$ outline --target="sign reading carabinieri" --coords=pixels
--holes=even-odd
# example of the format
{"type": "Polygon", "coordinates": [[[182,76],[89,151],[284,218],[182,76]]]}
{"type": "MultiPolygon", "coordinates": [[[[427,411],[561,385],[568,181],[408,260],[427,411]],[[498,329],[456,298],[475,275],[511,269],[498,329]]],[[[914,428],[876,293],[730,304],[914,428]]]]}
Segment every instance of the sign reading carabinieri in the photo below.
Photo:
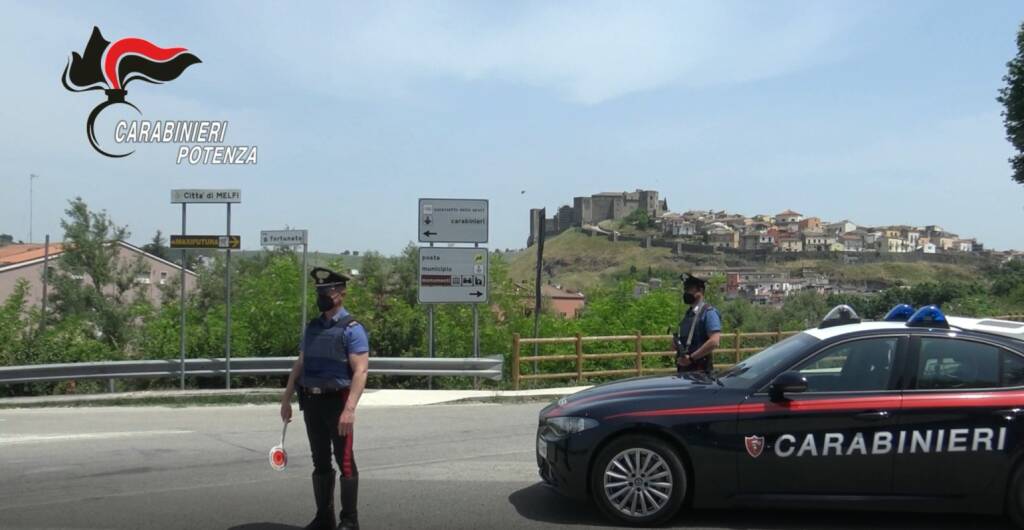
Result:
{"type": "Polygon", "coordinates": [[[194,165],[255,165],[258,160],[258,150],[256,145],[213,145],[225,143],[229,121],[186,120],[178,121],[121,120],[117,122],[114,131],[115,142],[119,144],[143,144],[152,143],[177,144],[176,163],[194,165]]]}
{"type": "MultiPolygon", "coordinates": [[[[773,452],[778,458],[801,457],[868,455],[971,452],[990,451],[1003,451],[1006,446],[1006,427],[996,429],[984,427],[972,428],[936,429],[891,432],[886,430],[869,433],[856,432],[851,436],[838,432],[828,432],[819,437],[811,433],[805,435],[781,434],[774,440],[773,452]]],[[[747,436],[745,442],[748,453],[755,458],[761,455],[765,441],[763,436],[747,436]]]]}

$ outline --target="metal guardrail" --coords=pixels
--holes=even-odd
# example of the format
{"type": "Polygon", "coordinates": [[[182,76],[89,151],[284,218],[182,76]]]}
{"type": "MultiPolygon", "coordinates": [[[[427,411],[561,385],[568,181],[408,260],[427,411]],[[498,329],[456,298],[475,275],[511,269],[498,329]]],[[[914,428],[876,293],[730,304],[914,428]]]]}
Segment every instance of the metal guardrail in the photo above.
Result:
{"type": "MultiPolygon", "coordinates": [[[[72,380],[180,377],[180,361],[176,359],[163,360],[115,361],[84,363],[47,364],[0,367],[0,384],[10,384],[72,380]]],[[[371,375],[476,377],[500,381],[502,377],[503,359],[498,357],[463,358],[384,357],[369,357],[369,370],[371,375]]],[[[296,357],[245,357],[231,359],[231,375],[288,375],[295,361],[296,357]]],[[[225,376],[225,358],[209,358],[205,359],[185,359],[185,374],[191,376],[225,376]]]]}

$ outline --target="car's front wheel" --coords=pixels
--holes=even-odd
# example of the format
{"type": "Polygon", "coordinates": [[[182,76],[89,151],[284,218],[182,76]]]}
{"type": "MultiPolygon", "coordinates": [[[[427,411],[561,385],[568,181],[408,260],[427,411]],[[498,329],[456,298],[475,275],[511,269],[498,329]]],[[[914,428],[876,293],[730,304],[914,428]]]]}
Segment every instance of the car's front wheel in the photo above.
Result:
{"type": "Polygon", "coordinates": [[[1006,514],[1011,520],[1017,528],[1024,529],[1024,465],[1018,465],[1016,470],[1013,474],[1008,485],[1005,510],[1006,514]]]}
{"type": "Polygon", "coordinates": [[[629,435],[615,440],[603,449],[595,460],[591,472],[591,492],[594,500],[604,514],[615,521],[628,525],[639,526],[660,525],[673,517],[682,505],[687,493],[688,483],[687,474],[683,463],[675,450],[659,438],[643,435],[629,435]]]}

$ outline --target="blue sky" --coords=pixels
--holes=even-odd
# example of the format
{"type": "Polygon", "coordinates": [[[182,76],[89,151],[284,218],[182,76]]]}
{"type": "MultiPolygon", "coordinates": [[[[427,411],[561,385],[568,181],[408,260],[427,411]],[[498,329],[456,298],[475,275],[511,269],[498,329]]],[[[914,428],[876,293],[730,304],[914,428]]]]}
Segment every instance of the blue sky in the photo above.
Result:
{"type": "MultiPolygon", "coordinates": [[[[393,254],[414,238],[416,198],[444,196],[491,199],[491,248],[519,248],[526,242],[529,207],[555,208],[577,195],[641,188],[661,190],[672,210],[723,209],[753,215],[791,209],[830,220],[846,218],[862,224],[937,224],[1000,249],[1024,247],[1024,187],[1011,182],[1006,158],[1011,155],[995,99],[1024,9],[1020,1],[938,2],[715,1],[711,2],[383,2],[335,3],[178,2],[158,5],[91,2],[5,4],[0,34],[5,82],[0,84],[0,231],[28,238],[28,174],[37,172],[34,233],[60,235],[59,221],[68,198],[78,195],[131,228],[134,242],[144,242],[158,229],[177,234],[181,211],[169,203],[170,188],[242,188],[244,202],[234,209],[233,230],[248,248],[256,248],[259,229],[307,227],[315,250],[374,249],[393,254]],[[137,35],[162,46],[184,45],[203,60],[168,85],[131,84],[128,97],[148,119],[229,119],[228,144],[257,144],[258,167],[175,166],[173,145],[145,145],[128,159],[105,159],[91,150],[84,135],[85,118],[103,94],[67,92],[58,81],[70,51],[82,51],[94,24],[108,40],[137,35]]],[[[204,206],[190,210],[190,233],[223,232],[223,207],[204,206]]]]}

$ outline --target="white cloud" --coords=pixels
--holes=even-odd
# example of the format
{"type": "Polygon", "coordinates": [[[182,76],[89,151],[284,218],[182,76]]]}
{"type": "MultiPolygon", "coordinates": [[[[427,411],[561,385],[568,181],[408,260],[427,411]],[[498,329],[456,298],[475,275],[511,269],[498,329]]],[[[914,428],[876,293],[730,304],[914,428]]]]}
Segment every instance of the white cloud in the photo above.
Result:
{"type": "Polygon", "coordinates": [[[283,13],[263,12],[262,28],[277,34],[266,51],[277,56],[281,64],[297,69],[296,77],[312,84],[323,82],[325,69],[332,89],[374,94],[407,92],[416,82],[432,78],[468,81],[497,80],[550,90],[571,101],[591,105],[635,93],[673,86],[713,86],[776,77],[842,56],[840,38],[861,15],[838,4],[771,2],[553,2],[489,4],[471,2],[362,4],[323,10],[297,27],[280,26],[283,13]],[[324,56],[311,50],[328,51],[326,63],[306,59],[324,56]]]}

